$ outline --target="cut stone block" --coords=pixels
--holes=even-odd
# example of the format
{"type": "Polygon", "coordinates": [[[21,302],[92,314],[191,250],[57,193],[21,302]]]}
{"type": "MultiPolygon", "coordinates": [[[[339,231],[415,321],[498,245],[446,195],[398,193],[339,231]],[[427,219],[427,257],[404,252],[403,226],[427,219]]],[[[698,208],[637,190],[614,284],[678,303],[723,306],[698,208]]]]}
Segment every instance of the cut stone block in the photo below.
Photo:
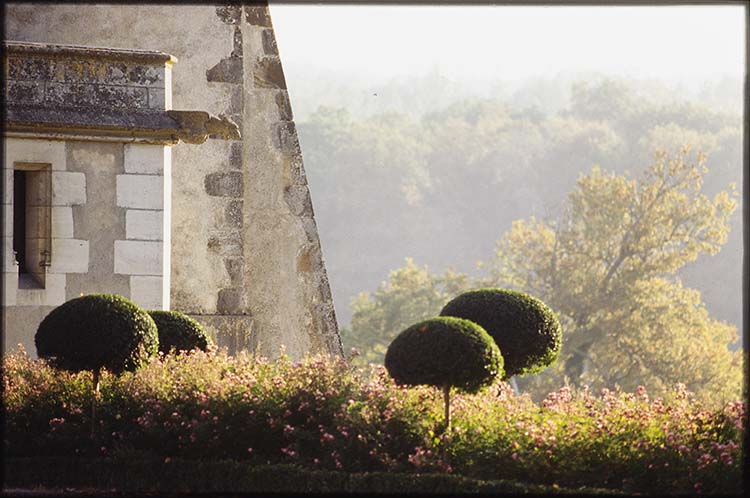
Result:
{"type": "Polygon", "coordinates": [[[80,172],[52,172],[52,206],[67,206],[82,205],[86,203],[86,181],[85,174],[80,172]]]}
{"type": "Polygon", "coordinates": [[[51,264],[48,270],[48,274],[52,273],[56,274],[67,273],[88,273],[89,257],[89,243],[87,240],[71,239],[64,239],[52,238],[52,245],[51,264]]]}
{"type": "Polygon", "coordinates": [[[126,210],[126,238],[130,240],[163,240],[164,218],[163,211],[158,210],[126,210]]]}
{"type": "Polygon", "coordinates": [[[12,236],[2,236],[3,254],[3,272],[17,272],[18,268],[15,262],[14,254],[13,249],[13,240],[12,236]]]}
{"type": "Polygon", "coordinates": [[[2,272],[3,280],[2,305],[5,306],[16,306],[16,296],[18,285],[18,273],[17,272],[2,272]]]}
{"type": "Polygon", "coordinates": [[[3,187],[3,205],[12,205],[13,201],[14,170],[11,168],[7,168],[4,170],[3,187]]]}
{"type": "Polygon", "coordinates": [[[160,145],[130,144],[124,144],[124,168],[126,173],[136,173],[145,174],[162,175],[164,171],[165,153],[165,147],[160,145]]]}
{"type": "Polygon", "coordinates": [[[9,138],[5,140],[5,168],[13,169],[14,162],[43,163],[50,164],[53,171],[64,171],[66,168],[66,144],[62,141],[51,141],[31,139],[23,139],[9,138]]]}
{"type": "Polygon", "coordinates": [[[52,218],[51,225],[52,238],[74,238],[74,232],[73,211],[72,207],[52,207],[51,212],[52,218]]]}
{"type": "Polygon", "coordinates": [[[114,271],[118,274],[141,275],[163,275],[163,242],[145,241],[116,240],[114,247],[114,271]]]}
{"type": "Polygon", "coordinates": [[[117,205],[121,207],[141,209],[162,209],[164,204],[164,177],[155,175],[145,175],[125,174],[116,176],[116,189],[117,205]]]}
{"type": "Polygon", "coordinates": [[[13,210],[11,205],[2,204],[3,227],[3,231],[2,236],[7,237],[12,237],[13,233],[13,210]]]}
{"type": "Polygon", "coordinates": [[[140,306],[145,309],[160,309],[164,310],[168,309],[168,303],[165,299],[165,291],[163,278],[158,276],[130,276],[130,299],[140,306]]]}

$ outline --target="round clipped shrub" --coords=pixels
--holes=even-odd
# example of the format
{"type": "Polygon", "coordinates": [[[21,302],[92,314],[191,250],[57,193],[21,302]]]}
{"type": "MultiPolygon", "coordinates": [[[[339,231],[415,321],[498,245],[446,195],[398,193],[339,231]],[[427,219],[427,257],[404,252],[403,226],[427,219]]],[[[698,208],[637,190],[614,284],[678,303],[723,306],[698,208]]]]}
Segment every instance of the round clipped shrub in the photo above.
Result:
{"type": "Polygon", "coordinates": [[[159,351],[166,354],[172,351],[189,351],[197,348],[201,350],[205,351],[212,342],[206,330],[200,323],[181,312],[175,311],[149,310],[148,312],[156,324],[158,330],[159,344],[159,351]]]}
{"type": "Polygon", "coordinates": [[[385,356],[385,367],[398,385],[428,385],[440,387],[455,387],[463,391],[473,393],[492,382],[495,377],[503,372],[503,358],[493,340],[483,328],[467,320],[450,317],[437,317],[414,324],[403,331],[391,342],[385,356]]]}
{"type": "Polygon", "coordinates": [[[99,370],[103,368],[117,374],[126,371],[133,371],[149,361],[158,352],[158,339],[156,325],[149,315],[136,304],[122,296],[111,294],[89,294],[67,301],[50,312],[41,322],[34,337],[38,356],[48,360],[58,368],[74,371],[92,370],[97,378],[99,370]]]}
{"type": "Polygon", "coordinates": [[[503,356],[506,379],[512,376],[539,372],[556,361],[560,351],[562,338],[562,328],[554,312],[541,300],[523,292],[498,288],[487,288],[465,292],[447,303],[441,311],[441,316],[452,316],[469,320],[483,327],[496,342],[503,356]]]}

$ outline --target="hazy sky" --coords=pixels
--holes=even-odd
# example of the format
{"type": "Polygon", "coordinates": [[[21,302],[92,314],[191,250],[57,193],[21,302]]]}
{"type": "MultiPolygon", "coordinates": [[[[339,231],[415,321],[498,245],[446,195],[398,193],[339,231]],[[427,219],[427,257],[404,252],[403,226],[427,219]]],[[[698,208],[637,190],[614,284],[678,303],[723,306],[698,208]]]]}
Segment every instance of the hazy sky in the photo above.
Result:
{"type": "Polygon", "coordinates": [[[287,71],[298,71],[305,66],[340,71],[378,80],[406,74],[421,74],[434,69],[455,80],[497,79],[517,80],[535,76],[553,76],[562,71],[593,71],[644,78],[656,78],[695,84],[724,75],[743,78],[745,57],[744,10],[742,6],[551,7],[529,6],[399,6],[373,5],[319,6],[276,4],[271,0],[270,6],[282,60],[287,71]]]}

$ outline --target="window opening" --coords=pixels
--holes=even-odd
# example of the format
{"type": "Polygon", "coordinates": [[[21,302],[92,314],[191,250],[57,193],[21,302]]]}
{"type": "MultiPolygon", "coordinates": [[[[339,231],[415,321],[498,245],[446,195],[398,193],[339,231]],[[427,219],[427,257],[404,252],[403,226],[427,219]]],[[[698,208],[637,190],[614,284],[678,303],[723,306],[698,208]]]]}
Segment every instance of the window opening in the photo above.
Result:
{"type": "Polygon", "coordinates": [[[13,248],[19,274],[19,288],[45,288],[46,272],[51,263],[51,168],[49,164],[15,163],[14,167],[13,238],[13,248]]]}

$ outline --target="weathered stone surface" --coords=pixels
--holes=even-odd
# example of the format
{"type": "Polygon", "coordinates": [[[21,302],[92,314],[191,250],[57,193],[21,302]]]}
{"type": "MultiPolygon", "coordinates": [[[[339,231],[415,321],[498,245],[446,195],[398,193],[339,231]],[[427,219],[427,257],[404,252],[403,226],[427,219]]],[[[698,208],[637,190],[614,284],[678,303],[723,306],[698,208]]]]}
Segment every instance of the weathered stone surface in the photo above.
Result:
{"type": "Polygon", "coordinates": [[[218,7],[216,9],[216,13],[219,19],[223,22],[227,24],[233,25],[237,25],[241,23],[242,15],[242,5],[233,5],[229,4],[224,6],[218,7]]]}
{"type": "Polygon", "coordinates": [[[45,288],[24,288],[20,285],[16,292],[16,305],[23,307],[52,306],[57,306],[65,302],[66,298],[66,274],[54,274],[48,273],[45,278],[45,288]]]}
{"type": "Polygon", "coordinates": [[[159,210],[136,210],[130,209],[126,211],[126,238],[130,240],[163,240],[163,230],[164,224],[163,211],[159,210]]]}
{"type": "Polygon", "coordinates": [[[265,29],[262,33],[262,42],[264,53],[267,55],[278,56],[278,48],[276,40],[273,29],[265,29]]]}
{"type": "Polygon", "coordinates": [[[238,57],[229,57],[223,59],[213,67],[206,71],[206,78],[208,82],[218,82],[225,83],[242,84],[244,78],[242,58],[238,57]]]}
{"type": "Polygon", "coordinates": [[[288,165],[292,184],[299,185],[307,185],[307,181],[306,174],[303,163],[301,150],[297,149],[287,153],[287,157],[289,161],[288,165]]]}
{"type": "Polygon", "coordinates": [[[142,109],[148,109],[148,94],[145,88],[102,85],[47,83],[44,104],[62,107],[101,107],[113,109],[125,109],[129,108],[142,109]]]}
{"type": "Polygon", "coordinates": [[[227,106],[226,113],[232,115],[233,118],[239,115],[241,120],[241,116],[243,109],[243,101],[244,91],[243,87],[239,86],[233,86],[231,90],[231,97],[229,101],[229,105],[227,106]]]}
{"type": "Polygon", "coordinates": [[[273,137],[274,146],[280,151],[288,153],[297,153],[300,149],[300,147],[295,125],[294,121],[286,121],[276,124],[276,132],[273,137]]]}
{"type": "Polygon", "coordinates": [[[292,214],[299,216],[304,214],[307,215],[312,215],[312,202],[310,197],[308,188],[305,186],[292,185],[284,189],[284,199],[292,214]]]}
{"type": "Polygon", "coordinates": [[[165,301],[165,295],[163,282],[163,278],[159,276],[132,276],[129,278],[130,286],[130,299],[140,306],[145,309],[167,309],[165,301]]]}
{"type": "Polygon", "coordinates": [[[2,236],[2,244],[3,252],[2,256],[3,260],[2,262],[4,271],[18,271],[16,264],[16,260],[14,255],[13,246],[12,231],[9,236],[2,236]]]}
{"type": "Polygon", "coordinates": [[[287,91],[280,91],[276,93],[275,99],[279,115],[279,121],[289,121],[293,120],[293,114],[292,109],[287,91]]]}
{"type": "Polygon", "coordinates": [[[236,26],[234,30],[233,39],[233,49],[230,57],[243,57],[243,45],[242,32],[240,27],[236,26]]]}
{"type": "Polygon", "coordinates": [[[265,27],[272,27],[272,22],[268,11],[267,2],[263,1],[257,3],[254,5],[245,5],[245,19],[248,24],[265,27]]]}
{"type": "Polygon", "coordinates": [[[310,244],[302,248],[299,253],[297,263],[297,271],[300,273],[313,273],[321,271],[323,267],[322,254],[319,245],[310,244]]]}
{"type": "Polygon", "coordinates": [[[57,72],[57,61],[43,58],[8,57],[7,66],[7,78],[10,80],[25,80],[48,81],[52,80],[57,72]]]}
{"type": "Polygon", "coordinates": [[[67,172],[59,171],[52,173],[52,206],[70,206],[86,204],[86,178],[84,174],[79,172],[67,172]]]}
{"type": "Polygon", "coordinates": [[[44,87],[35,82],[15,81],[6,81],[6,98],[8,102],[27,103],[41,103],[44,99],[44,87]]]}
{"type": "Polygon", "coordinates": [[[233,171],[231,172],[218,172],[209,174],[204,179],[204,187],[209,196],[230,197],[238,198],[243,196],[243,173],[233,171]]]}
{"type": "Polygon", "coordinates": [[[283,71],[280,60],[276,57],[265,57],[258,60],[253,71],[253,80],[255,88],[287,89],[283,71]]]}
{"type": "Polygon", "coordinates": [[[89,240],[65,239],[52,239],[51,260],[51,265],[48,269],[48,273],[87,273],[89,270],[89,240]]]}
{"type": "MultiPolygon", "coordinates": [[[[2,296],[0,296],[0,302],[5,309],[3,309],[3,315],[10,306],[16,307],[16,295],[18,287],[18,270],[12,266],[8,266],[7,268],[15,271],[2,272],[2,282],[3,288],[2,296]]],[[[4,332],[7,333],[8,329],[4,327],[4,332]]]]}
{"type": "Polygon", "coordinates": [[[143,241],[117,240],[114,244],[114,272],[118,274],[137,275],[149,275],[158,276],[163,275],[164,270],[163,265],[163,244],[159,241],[143,241]]]}
{"type": "Polygon", "coordinates": [[[242,256],[243,243],[241,234],[236,231],[218,230],[213,230],[209,236],[207,244],[208,249],[213,252],[223,256],[238,257],[242,256]]]}
{"type": "Polygon", "coordinates": [[[330,288],[330,284],[327,275],[325,271],[319,271],[319,281],[318,288],[320,296],[323,301],[332,301],[332,296],[330,288]]]}
{"type": "Polygon", "coordinates": [[[226,223],[230,226],[239,228],[243,226],[243,201],[232,201],[228,203],[225,209],[225,219],[226,223]]]}
{"type": "Polygon", "coordinates": [[[147,175],[125,174],[116,176],[116,192],[117,206],[138,209],[145,209],[156,210],[161,209],[164,203],[164,177],[157,175],[147,175]]]}
{"type": "Polygon", "coordinates": [[[74,234],[73,211],[72,207],[53,207],[51,210],[51,233],[53,238],[73,238],[74,234]]]}
{"type": "Polygon", "coordinates": [[[55,303],[54,305],[40,306],[13,306],[2,309],[2,323],[4,352],[7,353],[18,349],[18,345],[21,344],[31,359],[37,359],[34,338],[38,325],[57,305],[63,303],[55,303]]]}
{"type": "Polygon", "coordinates": [[[230,168],[236,170],[242,170],[242,159],[243,155],[242,150],[242,142],[234,142],[230,144],[229,164],[230,168]]]}
{"type": "Polygon", "coordinates": [[[167,94],[164,89],[153,88],[148,90],[148,108],[155,110],[167,110],[167,94]]]}
{"type": "Polygon", "coordinates": [[[243,294],[240,289],[223,289],[219,291],[218,295],[216,308],[218,313],[223,314],[241,314],[244,308],[244,301],[243,294]]]}
{"type": "Polygon", "coordinates": [[[21,162],[40,163],[45,163],[50,164],[53,171],[62,171],[66,170],[66,143],[58,140],[46,140],[9,138],[4,141],[4,164],[5,168],[12,168],[15,161],[21,162]]]}
{"type": "Polygon", "coordinates": [[[134,144],[124,144],[124,169],[126,173],[134,173],[158,175],[163,175],[165,159],[165,147],[160,145],[134,144]]]}
{"type": "Polygon", "coordinates": [[[236,354],[242,351],[255,352],[258,347],[257,334],[254,329],[254,321],[252,317],[247,315],[214,315],[196,314],[188,313],[189,316],[204,325],[211,337],[219,348],[226,348],[229,354],[236,354]]]}
{"type": "Polygon", "coordinates": [[[164,68],[162,63],[157,66],[132,62],[113,61],[101,58],[98,49],[93,49],[90,53],[74,58],[52,58],[43,53],[26,57],[8,57],[8,79],[23,81],[43,81],[63,83],[87,83],[131,86],[164,87],[164,68]]]}
{"type": "Polygon", "coordinates": [[[224,260],[224,263],[228,276],[229,274],[231,286],[237,288],[241,287],[244,281],[244,260],[241,258],[228,258],[224,260]]]}

